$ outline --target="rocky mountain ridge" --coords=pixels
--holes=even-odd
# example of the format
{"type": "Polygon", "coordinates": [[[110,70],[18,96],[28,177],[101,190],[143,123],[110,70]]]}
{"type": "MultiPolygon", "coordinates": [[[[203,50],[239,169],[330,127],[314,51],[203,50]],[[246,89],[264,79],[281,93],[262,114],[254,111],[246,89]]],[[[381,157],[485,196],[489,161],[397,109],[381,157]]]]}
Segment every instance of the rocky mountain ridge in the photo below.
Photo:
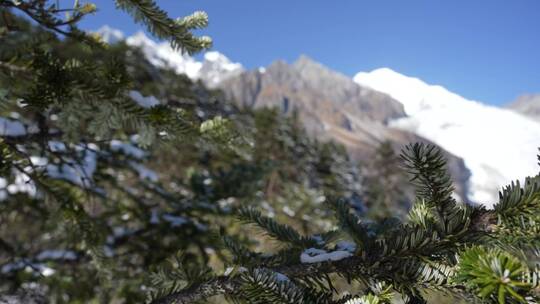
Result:
{"type": "MultiPolygon", "coordinates": [[[[228,99],[248,107],[276,107],[286,114],[296,112],[307,129],[313,136],[325,140],[333,140],[345,146],[352,157],[362,164],[369,164],[378,146],[385,141],[390,141],[397,151],[410,142],[432,142],[411,132],[390,127],[388,123],[406,117],[403,105],[389,95],[355,83],[351,78],[329,69],[305,56],[301,56],[298,60],[291,64],[279,60],[265,68],[245,72],[225,80],[218,85],[228,99]]],[[[467,201],[467,183],[469,172],[461,159],[447,152],[451,174],[454,178],[458,195],[467,201]]]]}

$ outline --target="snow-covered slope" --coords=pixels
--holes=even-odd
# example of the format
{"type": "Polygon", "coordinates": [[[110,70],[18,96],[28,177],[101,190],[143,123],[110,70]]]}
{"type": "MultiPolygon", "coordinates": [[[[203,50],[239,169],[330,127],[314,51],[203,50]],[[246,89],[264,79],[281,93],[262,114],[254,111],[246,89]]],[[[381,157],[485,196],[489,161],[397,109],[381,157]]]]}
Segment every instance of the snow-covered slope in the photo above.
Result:
{"type": "Polygon", "coordinates": [[[168,42],[164,42],[158,43],[149,38],[146,34],[140,31],[126,39],[126,43],[131,46],[137,47],[141,49],[145,56],[153,65],[161,67],[167,67],[172,69],[179,73],[185,74],[192,79],[197,79],[199,75],[199,70],[201,69],[202,63],[197,61],[187,54],[183,54],[179,51],[172,49],[168,42]]]}
{"type": "Polygon", "coordinates": [[[357,83],[388,94],[403,104],[408,117],[392,121],[393,126],[411,131],[431,140],[452,153],[463,158],[472,175],[470,182],[469,196],[471,200],[489,206],[497,202],[499,188],[514,180],[537,174],[539,170],[536,160],[537,149],[540,145],[540,124],[508,110],[486,105],[479,102],[468,100],[437,85],[430,85],[416,78],[408,77],[387,68],[381,68],[368,73],[360,72],[353,78],[357,83]]]}
{"type": "Polygon", "coordinates": [[[199,77],[204,80],[207,85],[212,88],[216,87],[223,80],[236,75],[240,74],[243,70],[242,64],[232,62],[224,55],[216,51],[209,51],[204,54],[204,60],[199,71],[199,77]]]}
{"type": "MultiPolygon", "coordinates": [[[[184,74],[194,80],[201,80],[208,86],[212,88],[225,79],[243,72],[243,68],[241,64],[232,62],[224,55],[215,51],[209,51],[205,53],[203,61],[198,61],[194,58],[188,55],[172,49],[168,42],[156,42],[150,38],[143,32],[139,32],[125,39],[129,46],[139,47],[150,62],[159,67],[165,67],[170,68],[180,74],[184,74]]],[[[124,36],[122,32],[108,26],[104,26],[95,32],[100,35],[104,41],[111,44],[123,40],[124,36]]]]}

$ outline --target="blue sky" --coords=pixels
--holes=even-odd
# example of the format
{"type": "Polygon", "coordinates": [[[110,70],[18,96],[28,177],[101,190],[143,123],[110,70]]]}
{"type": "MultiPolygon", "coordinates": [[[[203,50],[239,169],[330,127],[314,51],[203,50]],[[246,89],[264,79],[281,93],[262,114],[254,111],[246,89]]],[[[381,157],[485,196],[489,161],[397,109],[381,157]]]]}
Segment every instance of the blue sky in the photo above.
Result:
{"type": "MultiPolygon", "coordinates": [[[[210,16],[210,26],[201,32],[214,38],[214,48],[248,68],[254,68],[267,65],[278,58],[293,62],[300,54],[305,54],[331,68],[350,76],[359,71],[367,71],[381,67],[389,67],[403,74],[418,77],[429,83],[441,85],[467,98],[494,104],[504,104],[524,93],[540,93],[540,0],[373,0],[369,1],[351,0],[273,0],[269,1],[247,0],[160,0],[159,4],[174,17],[182,16],[197,10],[205,10],[210,16]]],[[[130,34],[143,28],[139,25],[134,24],[129,16],[115,9],[112,0],[93,1],[101,11],[83,21],[82,28],[93,30],[107,24],[130,34]]]]}

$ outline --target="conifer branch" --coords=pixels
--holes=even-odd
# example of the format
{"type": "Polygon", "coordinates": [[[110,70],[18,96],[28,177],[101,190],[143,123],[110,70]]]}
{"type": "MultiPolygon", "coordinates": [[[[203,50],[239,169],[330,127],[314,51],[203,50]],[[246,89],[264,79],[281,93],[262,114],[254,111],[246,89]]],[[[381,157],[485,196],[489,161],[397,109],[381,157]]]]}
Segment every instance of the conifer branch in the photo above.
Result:
{"type": "Polygon", "coordinates": [[[93,46],[101,45],[89,36],[83,31],[79,30],[76,25],[87,15],[95,12],[96,8],[95,4],[88,4],[82,7],[76,7],[72,9],[53,9],[44,1],[20,1],[0,0],[0,7],[13,8],[18,10],[25,14],[34,21],[43,27],[55,33],[81,41],[93,46]],[[64,19],[58,18],[56,15],[61,13],[65,13],[69,16],[64,19]],[[66,26],[69,30],[64,29],[66,26]]]}
{"type": "Polygon", "coordinates": [[[211,47],[212,42],[210,38],[205,36],[201,37],[197,37],[190,32],[191,29],[203,28],[207,26],[208,22],[208,16],[202,12],[197,12],[190,16],[174,20],[169,17],[165,11],[160,8],[153,0],[116,0],[117,6],[132,15],[135,20],[147,26],[148,30],[160,39],[166,39],[170,41],[171,45],[174,49],[179,49],[188,53],[192,54],[211,47]]]}
{"type": "MultiPolygon", "coordinates": [[[[302,263],[279,265],[280,266],[265,268],[271,273],[280,273],[291,279],[313,276],[319,276],[336,273],[341,274],[352,274],[356,277],[377,277],[378,273],[381,277],[385,277],[386,271],[383,260],[374,263],[374,261],[368,261],[361,255],[354,255],[350,257],[335,261],[328,261],[316,263],[302,263]]],[[[221,294],[228,295],[233,294],[241,288],[242,284],[242,280],[237,276],[220,276],[213,279],[180,291],[172,293],[160,298],[155,299],[150,303],[154,304],[191,303],[221,294]]],[[[485,223],[492,223],[497,215],[492,211],[484,210],[473,215],[472,223],[479,223],[473,226],[473,232],[486,234],[491,232],[490,226],[485,223]]],[[[406,263],[417,259],[416,253],[411,252],[410,256],[404,255],[400,256],[401,263],[406,263]]],[[[453,289],[460,289],[464,290],[465,286],[452,286],[453,289]]],[[[447,247],[453,245],[445,242],[447,247]]]]}

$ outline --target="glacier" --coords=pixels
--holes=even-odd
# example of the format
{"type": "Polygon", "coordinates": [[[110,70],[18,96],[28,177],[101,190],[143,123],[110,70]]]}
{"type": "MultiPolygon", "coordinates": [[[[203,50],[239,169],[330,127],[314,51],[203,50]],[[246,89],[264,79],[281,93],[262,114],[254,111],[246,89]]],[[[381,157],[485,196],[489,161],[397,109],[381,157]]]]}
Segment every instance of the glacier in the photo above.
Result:
{"type": "Polygon", "coordinates": [[[484,104],[480,102],[466,99],[438,85],[430,85],[417,78],[405,76],[388,68],[382,68],[367,72],[360,72],[354,76],[354,81],[360,85],[366,86],[389,95],[403,104],[407,116],[390,122],[391,126],[413,132],[434,142],[450,152],[464,159],[466,165],[471,172],[468,197],[471,201],[490,207],[498,201],[498,192],[500,188],[516,180],[523,181],[525,177],[537,175],[539,171],[536,159],[540,142],[540,124],[510,110],[484,104]]]}

